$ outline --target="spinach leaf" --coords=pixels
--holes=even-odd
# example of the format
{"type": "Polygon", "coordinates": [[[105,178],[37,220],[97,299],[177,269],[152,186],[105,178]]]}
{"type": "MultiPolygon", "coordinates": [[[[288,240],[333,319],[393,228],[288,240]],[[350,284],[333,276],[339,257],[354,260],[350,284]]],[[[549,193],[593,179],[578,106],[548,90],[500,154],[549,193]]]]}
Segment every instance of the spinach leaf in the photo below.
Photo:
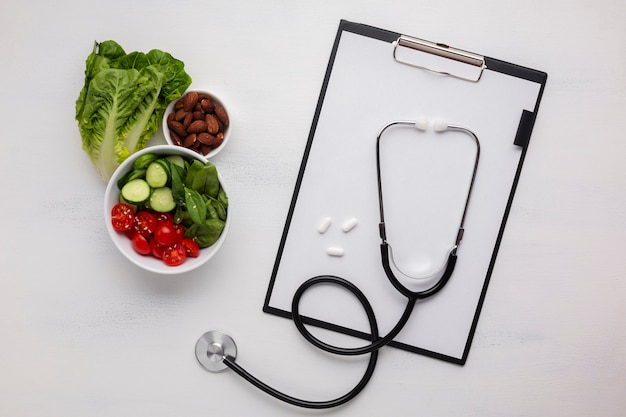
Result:
{"type": "Polygon", "coordinates": [[[185,186],[189,188],[193,188],[193,182],[196,175],[199,172],[203,169],[204,165],[203,163],[197,160],[193,160],[189,165],[185,179],[185,186]]]}
{"type": "Polygon", "coordinates": [[[219,202],[223,205],[224,209],[228,207],[228,197],[226,193],[223,188],[220,187],[217,198],[219,202]]]}
{"type": "Polygon", "coordinates": [[[225,208],[219,200],[215,199],[211,199],[212,205],[214,208],[216,212],[218,218],[224,221],[225,221],[227,214],[226,208],[225,208]]]}
{"type": "Polygon", "coordinates": [[[220,187],[219,181],[217,173],[217,168],[212,163],[208,162],[205,165],[198,161],[194,161],[188,171],[185,182],[187,187],[191,188],[208,197],[217,198],[220,187]]]}
{"type": "Polygon", "coordinates": [[[214,218],[219,218],[218,213],[216,209],[213,204],[212,200],[208,199],[206,202],[207,214],[207,218],[211,218],[216,219],[214,218]]]}
{"type": "Polygon", "coordinates": [[[191,219],[195,224],[201,224],[205,221],[207,213],[206,206],[203,198],[197,191],[193,189],[185,188],[185,205],[191,219]]]}
{"type": "Polygon", "coordinates": [[[176,164],[170,163],[172,194],[175,201],[179,207],[185,202],[185,191],[184,187],[183,178],[185,174],[184,169],[176,164]]]}
{"type": "Polygon", "coordinates": [[[185,234],[185,237],[195,240],[200,248],[204,248],[209,246],[216,242],[224,229],[225,223],[218,219],[209,219],[203,224],[195,224],[188,228],[185,234]]]}

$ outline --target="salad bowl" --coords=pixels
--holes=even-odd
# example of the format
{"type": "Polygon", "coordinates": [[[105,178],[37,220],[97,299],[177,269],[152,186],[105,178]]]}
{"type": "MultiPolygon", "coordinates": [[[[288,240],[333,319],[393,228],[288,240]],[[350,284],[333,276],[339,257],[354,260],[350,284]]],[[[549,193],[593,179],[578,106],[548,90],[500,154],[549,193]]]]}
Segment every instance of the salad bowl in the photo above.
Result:
{"type": "MultiPolygon", "coordinates": [[[[140,212],[149,212],[161,219],[166,216],[170,218],[170,223],[175,223],[174,218],[178,211],[178,207],[165,214],[167,209],[161,209],[150,199],[143,203],[137,203],[124,199],[125,191],[121,184],[136,170],[137,162],[141,162],[141,158],[155,158],[155,154],[158,159],[175,158],[179,161],[187,161],[185,166],[189,167],[193,161],[198,161],[203,165],[209,163],[207,159],[195,151],[177,146],[161,145],[147,147],[131,155],[116,169],[107,185],[104,197],[104,215],[106,228],[111,239],[122,255],[137,266],[147,271],[159,274],[181,274],[195,269],[205,264],[218,253],[227,236],[231,221],[230,209],[228,208],[227,191],[221,174],[217,171],[217,177],[219,181],[220,197],[224,204],[215,203],[220,206],[222,220],[212,220],[220,225],[221,232],[215,233],[216,239],[208,243],[202,243],[201,239],[196,240],[196,236],[188,236],[189,229],[184,225],[185,237],[201,244],[196,250],[195,256],[188,251],[183,262],[174,266],[166,261],[166,258],[162,251],[156,254],[150,237],[146,238],[150,245],[151,251],[140,253],[133,238],[135,232],[130,229],[124,230],[115,220],[113,212],[120,204],[132,207],[134,217],[140,212]]],[[[156,193],[152,190],[151,195],[156,193]]]]}

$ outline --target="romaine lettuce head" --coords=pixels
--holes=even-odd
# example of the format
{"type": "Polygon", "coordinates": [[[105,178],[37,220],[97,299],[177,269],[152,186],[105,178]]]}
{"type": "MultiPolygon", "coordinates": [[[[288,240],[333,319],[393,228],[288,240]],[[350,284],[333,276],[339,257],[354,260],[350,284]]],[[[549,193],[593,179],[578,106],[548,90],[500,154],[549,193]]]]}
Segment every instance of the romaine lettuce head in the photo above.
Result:
{"type": "Polygon", "coordinates": [[[147,141],[158,129],[168,103],[182,95],[191,83],[191,77],[185,72],[183,62],[160,50],[152,50],[146,54],[139,52],[125,53],[119,44],[113,41],[107,41],[100,43],[96,43],[86,62],[85,83],[76,102],[76,118],[82,139],[83,148],[104,181],[108,181],[115,170],[129,155],[145,147],[147,141]]]}

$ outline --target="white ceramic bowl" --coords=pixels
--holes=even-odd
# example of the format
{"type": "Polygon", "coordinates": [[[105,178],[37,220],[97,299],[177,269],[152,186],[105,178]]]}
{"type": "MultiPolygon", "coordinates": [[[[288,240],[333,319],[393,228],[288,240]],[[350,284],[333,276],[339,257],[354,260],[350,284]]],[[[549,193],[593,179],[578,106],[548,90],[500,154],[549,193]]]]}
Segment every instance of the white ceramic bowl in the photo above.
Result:
{"type": "MultiPolygon", "coordinates": [[[[168,266],[162,260],[150,255],[140,255],[133,249],[131,241],[124,232],[119,232],[113,229],[111,218],[111,210],[119,201],[120,192],[117,185],[119,179],[130,171],[135,160],[140,156],[147,153],[155,153],[159,155],[180,155],[187,159],[197,159],[204,163],[208,160],[196,152],[179,146],[158,145],[148,147],[133,154],[122,163],[114,173],[107,186],[104,199],[104,217],[107,230],[114,244],[125,257],[138,266],[148,271],[161,274],[179,274],[193,270],[209,261],[220,249],[227,235],[231,221],[231,211],[229,207],[224,228],[218,240],[209,247],[200,249],[200,255],[196,258],[187,257],[183,264],[176,266],[168,266]]],[[[218,178],[223,189],[229,194],[222,177],[218,171],[218,178]]]]}
{"type": "MultiPolygon", "coordinates": [[[[232,115],[230,110],[218,95],[205,90],[195,89],[190,89],[183,94],[183,98],[188,92],[192,91],[209,95],[216,106],[221,105],[225,110],[228,116],[229,122],[228,126],[225,127],[223,132],[224,138],[220,146],[213,149],[204,156],[209,159],[218,154],[226,145],[230,139],[232,127],[232,115]]],[[[171,136],[167,121],[168,116],[175,111],[174,107],[178,101],[182,99],[182,97],[171,102],[165,110],[162,122],[162,127],[164,136],[167,143],[174,146],[180,146],[174,142],[171,136]]]]}

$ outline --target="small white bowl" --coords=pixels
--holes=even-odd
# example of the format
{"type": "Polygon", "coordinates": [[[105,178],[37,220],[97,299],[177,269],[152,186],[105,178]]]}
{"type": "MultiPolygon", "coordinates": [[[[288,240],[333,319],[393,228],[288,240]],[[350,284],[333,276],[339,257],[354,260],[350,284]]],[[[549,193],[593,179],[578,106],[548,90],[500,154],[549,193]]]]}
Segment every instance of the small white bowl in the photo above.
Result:
{"type": "MultiPolygon", "coordinates": [[[[168,266],[162,260],[150,255],[141,255],[134,250],[131,241],[124,232],[119,232],[113,229],[111,218],[111,210],[119,201],[120,190],[117,185],[118,180],[124,175],[129,172],[135,160],[142,155],[148,153],[154,153],[160,155],[180,155],[187,159],[196,159],[206,164],[207,159],[196,152],[179,146],[161,145],[147,147],[131,155],[117,168],[107,185],[104,198],[104,217],[107,230],[114,244],[125,257],[138,266],[148,271],[161,274],[179,274],[193,270],[209,261],[220,249],[227,236],[231,221],[231,211],[229,207],[224,228],[218,240],[209,247],[200,249],[200,255],[196,258],[189,257],[179,266],[168,266]]],[[[223,189],[228,193],[222,177],[218,171],[218,178],[223,189]]]]}
{"type": "Polygon", "coordinates": [[[179,145],[174,142],[171,136],[167,121],[168,116],[175,111],[174,107],[178,101],[188,93],[192,91],[210,96],[214,104],[222,106],[227,113],[229,121],[228,126],[225,127],[223,132],[224,136],[222,143],[218,147],[213,149],[204,156],[209,159],[215,156],[225,147],[229,140],[231,135],[232,117],[231,111],[222,100],[220,97],[213,93],[205,90],[191,89],[184,93],[181,97],[171,102],[167,107],[164,113],[162,124],[163,133],[166,141],[168,144],[179,147],[185,147],[179,145]]]}

